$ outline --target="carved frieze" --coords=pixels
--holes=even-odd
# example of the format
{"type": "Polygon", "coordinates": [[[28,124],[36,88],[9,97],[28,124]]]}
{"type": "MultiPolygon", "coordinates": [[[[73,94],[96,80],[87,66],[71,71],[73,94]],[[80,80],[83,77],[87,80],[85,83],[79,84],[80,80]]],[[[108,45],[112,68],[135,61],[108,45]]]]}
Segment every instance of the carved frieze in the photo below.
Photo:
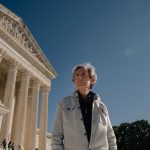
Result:
{"type": "Polygon", "coordinates": [[[12,19],[1,12],[0,13],[0,26],[10,34],[18,41],[21,46],[22,46],[27,50],[36,58],[43,64],[45,65],[43,61],[43,60],[40,55],[34,47],[32,43],[30,41],[27,36],[22,29],[19,24],[19,23],[13,20],[12,19]]]}

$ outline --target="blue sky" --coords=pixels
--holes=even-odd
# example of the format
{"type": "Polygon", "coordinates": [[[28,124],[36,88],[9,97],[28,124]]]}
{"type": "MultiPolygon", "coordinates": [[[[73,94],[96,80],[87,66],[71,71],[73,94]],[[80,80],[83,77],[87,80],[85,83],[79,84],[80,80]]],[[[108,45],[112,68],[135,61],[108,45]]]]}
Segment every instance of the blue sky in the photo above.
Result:
{"type": "Polygon", "coordinates": [[[74,65],[87,62],[91,62],[96,68],[98,77],[98,81],[92,90],[99,94],[109,110],[111,120],[113,125],[118,125],[123,122],[132,122],[138,119],[143,119],[150,120],[150,70],[149,66],[150,62],[150,0],[77,0],[15,0],[11,1],[5,0],[1,0],[1,3],[7,7],[23,19],[23,20],[37,41],[56,71],[58,75],[56,79],[52,81],[52,89],[49,98],[49,106],[48,131],[51,132],[52,123],[57,104],[64,96],[72,94],[75,88],[71,80],[71,71],[74,65]]]}

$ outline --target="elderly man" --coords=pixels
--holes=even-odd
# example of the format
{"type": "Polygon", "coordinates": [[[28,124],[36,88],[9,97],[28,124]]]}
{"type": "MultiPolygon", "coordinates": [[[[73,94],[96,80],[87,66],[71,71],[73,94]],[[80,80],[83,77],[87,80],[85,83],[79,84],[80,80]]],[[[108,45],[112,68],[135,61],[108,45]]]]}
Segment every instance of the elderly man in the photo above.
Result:
{"type": "Polygon", "coordinates": [[[97,78],[96,72],[94,67],[87,63],[85,64],[78,65],[73,68],[72,80],[76,87],[76,91],[71,96],[65,97],[59,102],[56,113],[56,117],[54,123],[52,134],[52,141],[51,146],[52,150],[117,150],[116,140],[113,129],[111,124],[106,106],[101,101],[99,96],[95,93],[90,90],[96,82],[97,78]]]}

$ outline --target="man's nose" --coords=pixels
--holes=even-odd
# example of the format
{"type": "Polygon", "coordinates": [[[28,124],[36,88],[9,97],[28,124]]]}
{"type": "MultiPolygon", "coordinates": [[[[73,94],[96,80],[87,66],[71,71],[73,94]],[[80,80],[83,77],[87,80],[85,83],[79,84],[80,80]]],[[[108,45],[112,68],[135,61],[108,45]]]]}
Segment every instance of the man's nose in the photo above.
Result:
{"type": "Polygon", "coordinates": [[[83,79],[83,75],[81,74],[79,74],[78,77],[79,79],[83,79]]]}

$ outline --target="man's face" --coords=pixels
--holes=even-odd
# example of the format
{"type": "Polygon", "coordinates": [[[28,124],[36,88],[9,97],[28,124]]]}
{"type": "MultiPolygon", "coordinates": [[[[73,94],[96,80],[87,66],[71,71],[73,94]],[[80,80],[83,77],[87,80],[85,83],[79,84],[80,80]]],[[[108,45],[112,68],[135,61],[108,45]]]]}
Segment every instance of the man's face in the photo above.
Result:
{"type": "Polygon", "coordinates": [[[92,79],[90,79],[89,74],[87,70],[83,68],[81,68],[77,70],[74,77],[74,83],[76,86],[76,87],[79,91],[85,89],[90,89],[90,87],[92,83],[92,79]]]}

